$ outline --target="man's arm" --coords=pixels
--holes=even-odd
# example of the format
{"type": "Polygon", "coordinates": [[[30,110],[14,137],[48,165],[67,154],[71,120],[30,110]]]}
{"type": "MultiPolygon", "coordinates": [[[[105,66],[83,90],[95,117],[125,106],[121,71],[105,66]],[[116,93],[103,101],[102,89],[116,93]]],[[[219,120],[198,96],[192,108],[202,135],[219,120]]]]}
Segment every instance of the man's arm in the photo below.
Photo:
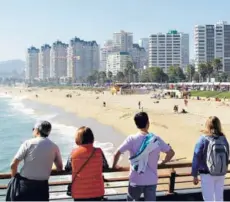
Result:
{"type": "Polygon", "coordinates": [[[172,161],[170,160],[174,157],[175,153],[173,149],[171,148],[168,152],[164,152],[166,153],[166,155],[164,159],[161,163],[162,164],[164,164],[170,161],[172,161]]]}
{"type": "Polygon", "coordinates": [[[59,148],[57,146],[56,155],[54,161],[55,167],[56,165],[56,170],[58,171],[62,171],[63,167],[63,164],[60,152],[59,148]]]}
{"type": "Polygon", "coordinates": [[[113,169],[116,168],[116,167],[121,155],[121,152],[118,150],[117,150],[114,155],[113,159],[113,163],[112,167],[113,169]]]}
{"type": "Polygon", "coordinates": [[[14,177],[17,172],[18,166],[20,162],[21,161],[25,158],[27,150],[27,145],[25,141],[20,147],[13,160],[12,161],[11,166],[10,164],[11,172],[11,176],[14,177]]]}

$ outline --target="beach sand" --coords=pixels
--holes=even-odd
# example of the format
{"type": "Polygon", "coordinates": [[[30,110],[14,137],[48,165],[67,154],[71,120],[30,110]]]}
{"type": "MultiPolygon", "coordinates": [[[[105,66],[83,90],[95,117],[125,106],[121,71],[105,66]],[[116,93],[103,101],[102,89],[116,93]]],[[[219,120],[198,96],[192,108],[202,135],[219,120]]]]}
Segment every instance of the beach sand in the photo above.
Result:
{"type": "MultiPolygon", "coordinates": [[[[133,119],[135,113],[141,111],[138,108],[138,103],[140,100],[144,111],[146,111],[149,115],[151,124],[150,131],[156,134],[172,146],[176,153],[176,158],[187,158],[186,160],[191,161],[193,153],[194,147],[201,133],[200,133],[208,116],[214,115],[219,117],[223,125],[224,131],[227,137],[230,137],[230,120],[228,114],[230,111],[230,107],[220,102],[210,101],[189,100],[187,110],[189,114],[175,114],[172,110],[175,104],[179,105],[179,112],[184,106],[183,99],[162,99],[158,104],[154,103],[155,100],[150,98],[152,94],[144,95],[113,95],[109,92],[97,94],[95,92],[74,90],[58,89],[47,89],[38,88],[28,92],[28,89],[10,88],[0,89],[1,93],[5,91],[14,95],[27,96],[27,98],[41,103],[50,104],[62,108],[68,112],[76,113],[80,117],[85,117],[93,118],[103,124],[106,124],[121,132],[124,136],[124,137],[137,132],[133,119]],[[67,98],[66,94],[71,94],[73,98],[67,98]],[[103,107],[103,102],[106,102],[107,107],[103,107]]],[[[110,134],[103,134],[107,136],[110,134]]]]}

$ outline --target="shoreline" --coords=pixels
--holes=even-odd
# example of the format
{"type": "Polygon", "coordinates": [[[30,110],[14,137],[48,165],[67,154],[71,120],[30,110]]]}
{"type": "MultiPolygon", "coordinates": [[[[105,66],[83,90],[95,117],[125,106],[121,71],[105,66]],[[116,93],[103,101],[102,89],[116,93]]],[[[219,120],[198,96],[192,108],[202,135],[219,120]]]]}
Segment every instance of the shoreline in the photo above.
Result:
{"type": "MultiPolygon", "coordinates": [[[[134,114],[139,111],[138,106],[138,100],[142,103],[145,111],[149,114],[151,124],[150,127],[150,131],[158,135],[164,140],[172,146],[176,153],[175,158],[182,158],[186,157],[189,162],[192,159],[193,151],[195,145],[201,133],[200,133],[208,116],[215,115],[219,117],[223,125],[224,131],[227,137],[230,130],[230,121],[226,112],[228,109],[230,112],[230,107],[225,106],[221,103],[210,101],[205,101],[189,100],[188,107],[189,114],[176,114],[171,111],[174,104],[179,105],[179,110],[183,107],[184,109],[183,99],[166,99],[160,100],[159,104],[155,104],[153,99],[150,98],[152,94],[140,95],[111,95],[109,91],[102,94],[97,94],[94,92],[90,92],[77,90],[53,89],[44,90],[43,88],[39,88],[30,92],[26,89],[22,89],[20,94],[20,89],[12,88],[5,88],[6,91],[12,91],[12,94],[18,96],[26,96],[29,100],[62,108],[67,112],[73,113],[82,118],[91,118],[96,120],[100,123],[112,127],[123,134],[125,139],[127,135],[134,134],[138,131],[134,123],[133,118],[134,114]],[[67,98],[66,94],[71,94],[73,98],[67,98]],[[105,101],[107,106],[103,108],[103,102],[105,101]]],[[[115,137],[113,141],[117,141],[115,137]]]]}

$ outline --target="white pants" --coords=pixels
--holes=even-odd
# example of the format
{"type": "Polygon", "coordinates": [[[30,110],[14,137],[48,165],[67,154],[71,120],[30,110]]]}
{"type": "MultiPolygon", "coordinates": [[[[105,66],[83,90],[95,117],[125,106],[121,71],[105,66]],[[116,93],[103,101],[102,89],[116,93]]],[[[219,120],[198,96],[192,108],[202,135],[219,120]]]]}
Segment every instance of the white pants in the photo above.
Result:
{"type": "Polygon", "coordinates": [[[202,193],[204,201],[223,201],[224,183],[225,176],[212,176],[208,174],[202,174],[200,175],[201,179],[201,185],[202,193]]]}

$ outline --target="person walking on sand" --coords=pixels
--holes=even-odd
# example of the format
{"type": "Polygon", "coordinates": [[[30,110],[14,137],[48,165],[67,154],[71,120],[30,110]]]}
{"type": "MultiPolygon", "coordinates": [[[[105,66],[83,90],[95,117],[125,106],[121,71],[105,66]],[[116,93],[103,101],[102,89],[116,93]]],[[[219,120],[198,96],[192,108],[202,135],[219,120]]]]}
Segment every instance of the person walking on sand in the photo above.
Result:
{"type": "Polygon", "coordinates": [[[19,176],[20,181],[19,190],[15,199],[17,201],[49,201],[49,189],[48,180],[50,176],[52,168],[53,162],[55,165],[57,170],[61,171],[63,167],[61,155],[58,146],[49,139],[48,137],[51,131],[52,125],[47,121],[42,121],[35,124],[33,131],[34,138],[28,140],[23,143],[14,158],[11,164],[11,171],[12,177],[19,176]],[[22,160],[24,163],[21,169],[20,174],[17,174],[18,165],[22,160]]]}
{"type": "Polygon", "coordinates": [[[157,174],[158,162],[160,152],[166,153],[165,159],[160,164],[164,164],[170,161],[174,157],[174,152],[170,146],[163,141],[160,137],[153,134],[148,131],[150,126],[149,119],[147,113],[143,112],[140,112],[135,115],[134,120],[136,125],[139,130],[137,134],[129,136],[117,150],[115,153],[113,163],[113,168],[118,168],[117,165],[121,154],[129,150],[130,156],[130,160],[131,168],[130,166],[129,184],[127,198],[128,201],[136,200],[135,201],[141,200],[140,199],[141,194],[144,193],[144,197],[145,201],[156,201],[156,190],[158,178],[157,174]]]}
{"type": "Polygon", "coordinates": [[[211,116],[206,120],[205,130],[202,131],[203,135],[199,139],[195,147],[192,165],[192,170],[193,182],[196,186],[199,182],[198,177],[198,173],[200,176],[202,193],[204,201],[223,201],[223,197],[224,185],[225,176],[228,170],[229,152],[229,144],[225,136],[222,131],[221,124],[220,120],[215,116],[211,116]]]}
{"type": "Polygon", "coordinates": [[[139,109],[141,109],[141,102],[139,100],[138,105],[139,109]]]}

